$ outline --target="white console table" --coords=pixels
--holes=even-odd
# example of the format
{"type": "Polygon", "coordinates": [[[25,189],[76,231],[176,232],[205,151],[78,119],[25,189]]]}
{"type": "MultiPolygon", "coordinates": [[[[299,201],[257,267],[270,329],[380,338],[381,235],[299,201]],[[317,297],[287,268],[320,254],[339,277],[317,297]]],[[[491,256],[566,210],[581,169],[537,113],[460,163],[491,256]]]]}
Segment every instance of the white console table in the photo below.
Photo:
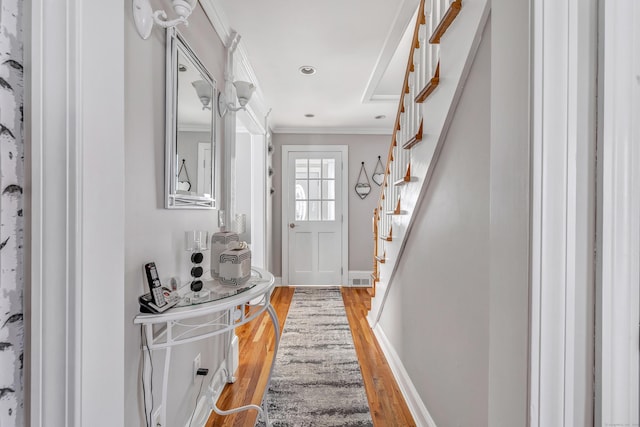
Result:
{"type": "MultiPolygon", "coordinates": [[[[224,286],[213,280],[205,281],[204,289],[216,292],[215,296],[221,298],[205,302],[187,305],[184,300],[178,305],[161,314],[138,314],[134,320],[134,324],[140,324],[143,329],[145,340],[143,347],[145,362],[143,376],[146,390],[151,390],[151,352],[164,351],[164,364],[162,372],[161,409],[160,419],[166,426],[166,417],[168,382],[172,347],[213,337],[225,333],[229,333],[229,345],[226,350],[225,358],[229,360],[230,346],[234,334],[230,333],[237,327],[253,320],[267,310],[275,331],[275,346],[267,383],[263,394],[261,406],[251,404],[225,411],[218,408],[216,402],[211,402],[212,410],[221,415],[227,415],[251,409],[257,410],[259,415],[258,419],[262,419],[266,425],[270,425],[265,398],[269,387],[278,348],[280,332],[276,313],[270,302],[271,293],[275,285],[273,275],[261,269],[252,268],[252,276],[249,283],[254,286],[239,293],[232,287],[224,286]],[[232,295],[225,296],[224,292],[232,295]]],[[[233,372],[226,368],[227,382],[234,382],[233,372]]],[[[154,412],[152,407],[145,416],[148,417],[154,412]]]]}

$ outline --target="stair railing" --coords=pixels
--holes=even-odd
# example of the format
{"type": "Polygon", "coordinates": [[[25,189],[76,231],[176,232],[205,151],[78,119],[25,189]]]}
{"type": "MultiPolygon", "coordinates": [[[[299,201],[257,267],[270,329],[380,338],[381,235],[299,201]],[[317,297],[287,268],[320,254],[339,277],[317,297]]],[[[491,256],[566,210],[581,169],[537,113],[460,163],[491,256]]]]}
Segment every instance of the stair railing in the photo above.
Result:
{"type": "Polygon", "coordinates": [[[440,76],[439,55],[439,40],[458,14],[462,6],[462,0],[455,0],[450,3],[446,0],[421,0],[418,8],[408,62],[406,69],[390,146],[385,169],[385,176],[381,188],[378,204],[373,214],[374,228],[374,243],[372,286],[374,295],[377,282],[381,280],[379,264],[387,262],[386,243],[393,241],[393,215],[407,215],[400,199],[400,187],[416,180],[411,174],[411,149],[423,139],[423,117],[421,111],[421,104],[437,88],[440,76]]]}

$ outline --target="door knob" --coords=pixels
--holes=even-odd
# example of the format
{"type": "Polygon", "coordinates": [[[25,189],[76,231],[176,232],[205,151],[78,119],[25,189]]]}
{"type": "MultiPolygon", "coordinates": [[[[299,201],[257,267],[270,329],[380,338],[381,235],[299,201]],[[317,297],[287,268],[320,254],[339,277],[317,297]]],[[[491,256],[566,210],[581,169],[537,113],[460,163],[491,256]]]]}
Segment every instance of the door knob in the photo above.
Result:
{"type": "Polygon", "coordinates": [[[294,227],[295,229],[295,224],[294,223],[290,223],[289,226],[289,227],[293,229],[294,227]]]}

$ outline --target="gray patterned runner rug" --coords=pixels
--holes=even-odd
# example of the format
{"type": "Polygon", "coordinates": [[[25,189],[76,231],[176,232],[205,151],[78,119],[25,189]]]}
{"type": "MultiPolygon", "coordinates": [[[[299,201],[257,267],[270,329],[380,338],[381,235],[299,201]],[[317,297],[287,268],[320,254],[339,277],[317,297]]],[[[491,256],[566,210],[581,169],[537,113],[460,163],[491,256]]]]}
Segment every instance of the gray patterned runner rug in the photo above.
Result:
{"type": "Polygon", "coordinates": [[[296,288],[283,331],[271,385],[266,396],[270,420],[275,427],[338,426],[373,426],[359,365],[341,294],[339,288],[296,288]]]}

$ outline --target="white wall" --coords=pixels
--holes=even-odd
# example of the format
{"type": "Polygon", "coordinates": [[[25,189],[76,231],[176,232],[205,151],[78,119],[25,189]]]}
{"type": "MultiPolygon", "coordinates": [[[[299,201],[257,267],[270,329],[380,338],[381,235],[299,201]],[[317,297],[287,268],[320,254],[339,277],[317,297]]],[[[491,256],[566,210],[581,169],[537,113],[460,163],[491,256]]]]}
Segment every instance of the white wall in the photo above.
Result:
{"type": "MultiPolygon", "coordinates": [[[[217,231],[217,210],[164,210],[165,100],[165,32],[156,27],[148,40],[142,40],[137,33],[132,20],[131,2],[125,1],[125,182],[125,251],[123,255],[125,264],[125,393],[124,397],[126,426],[144,426],[142,404],[140,330],[132,324],[138,309],[137,296],[147,291],[142,274],[142,264],[155,260],[162,281],[166,282],[171,276],[178,276],[185,281],[188,277],[188,259],[184,249],[184,231],[194,229],[217,231]]],[[[198,388],[191,384],[192,360],[198,352],[202,353],[202,366],[210,369],[211,374],[221,361],[221,347],[209,342],[183,346],[175,351],[172,356],[167,425],[174,426],[184,425],[192,410],[198,388]]],[[[180,26],[179,30],[217,81],[218,89],[223,86],[224,47],[199,6],[189,19],[189,26],[180,26]]],[[[154,0],[152,8],[170,10],[169,0],[154,0]]],[[[221,144],[221,122],[217,115],[217,146],[221,144]]],[[[159,388],[159,376],[154,376],[154,387],[159,388]]],[[[220,178],[218,170],[216,180],[220,178]]],[[[155,402],[159,401],[157,393],[155,402]]]]}
{"type": "Polygon", "coordinates": [[[424,199],[416,208],[416,219],[389,292],[379,325],[395,350],[427,409],[438,426],[488,426],[488,421],[490,283],[489,278],[489,185],[491,36],[489,24],[485,30],[480,46],[424,199]]]}
{"type": "Polygon", "coordinates": [[[529,25],[529,1],[493,0],[491,22],[491,88],[490,233],[490,324],[489,367],[489,425],[497,427],[523,426],[527,424],[529,335],[529,262],[530,258],[529,219],[530,212],[529,175],[530,166],[529,87],[530,54],[529,25]]]}
{"type": "MultiPolygon", "coordinates": [[[[267,177],[265,185],[267,190],[265,195],[266,199],[266,210],[265,214],[266,218],[265,243],[266,252],[265,257],[265,266],[269,271],[274,272],[274,228],[273,224],[274,202],[275,193],[271,194],[271,190],[275,189],[274,184],[275,174],[273,154],[274,151],[272,137],[270,131],[266,136],[265,146],[267,146],[266,157],[266,169],[270,168],[274,171],[273,175],[267,177]],[[270,145],[272,147],[271,151],[267,150],[270,145]]],[[[280,262],[280,258],[278,258],[278,265],[281,266],[280,262]]],[[[278,270],[282,269],[278,266],[278,270]]]]}
{"type": "Polygon", "coordinates": [[[266,208],[266,193],[267,171],[265,170],[266,160],[266,154],[265,139],[263,135],[252,135],[251,167],[252,171],[252,178],[251,193],[252,197],[251,212],[252,256],[252,265],[265,269],[266,266],[265,254],[266,250],[266,235],[265,230],[268,223],[266,208]]]}
{"type": "Polygon", "coordinates": [[[377,157],[381,156],[385,164],[391,137],[387,135],[337,135],[297,134],[273,134],[274,151],[271,156],[275,173],[273,177],[272,184],[276,191],[272,198],[273,206],[273,274],[281,277],[282,257],[281,205],[282,201],[281,189],[281,155],[283,145],[348,145],[349,153],[348,199],[349,205],[349,260],[348,269],[352,271],[371,271],[373,247],[372,224],[373,211],[379,198],[380,188],[370,179],[377,162],[377,157]],[[373,191],[364,199],[359,199],[354,190],[361,164],[364,160],[373,191]]]}
{"type": "MultiPolygon", "coordinates": [[[[240,237],[250,243],[252,243],[251,235],[252,211],[252,179],[254,172],[252,168],[252,136],[248,133],[236,133],[236,154],[235,158],[236,166],[236,182],[235,186],[236,194],[236,213],[246,215],[246,233],[240,237]]],[[[234,229],[234,218],[231,218],[230,228],[234,229]]]]}
{"type": "Polygon", "coordinates": [[[180,181],[186,180],[186,176],[188,175],[191,186],[191,191],[198,191],[198,165],[199,143],[208,143],[210,140],[210,134],[206,132],[188,131],[178,131],[178,136],[180,143],[180,158],[178,161],[178,171],[182,164],[182,159],[186,160],[185,161],[186,175],[184,171],[178,176],[180,181]]]}

